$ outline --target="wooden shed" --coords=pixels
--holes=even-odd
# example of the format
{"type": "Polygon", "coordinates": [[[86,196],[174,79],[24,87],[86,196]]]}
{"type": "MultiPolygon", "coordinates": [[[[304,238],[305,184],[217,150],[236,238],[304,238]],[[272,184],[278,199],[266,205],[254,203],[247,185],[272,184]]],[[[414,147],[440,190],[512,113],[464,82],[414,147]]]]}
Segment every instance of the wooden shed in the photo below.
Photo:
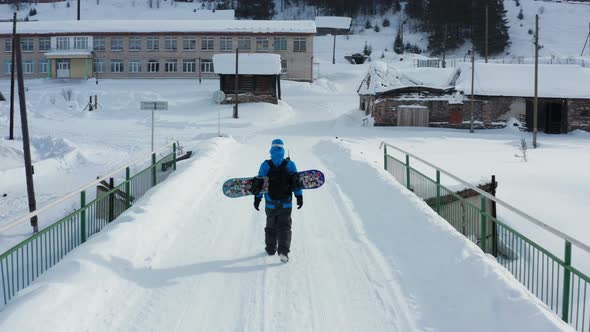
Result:
{"type": "MultiPolygon", "coordinates": [[[[281,97],[280,79],[281,69],[281,57],[277,54],[239,54],[237,66],[238,98],[238,103],[257,102],[266,102],[277,104],[281,97]]],[[[217,54],[213,56],[214,71],[220,76],[220,90],[226,94],[226,99],[223,103],[233,103],[236,95],[236,54],[217,54]]]]}

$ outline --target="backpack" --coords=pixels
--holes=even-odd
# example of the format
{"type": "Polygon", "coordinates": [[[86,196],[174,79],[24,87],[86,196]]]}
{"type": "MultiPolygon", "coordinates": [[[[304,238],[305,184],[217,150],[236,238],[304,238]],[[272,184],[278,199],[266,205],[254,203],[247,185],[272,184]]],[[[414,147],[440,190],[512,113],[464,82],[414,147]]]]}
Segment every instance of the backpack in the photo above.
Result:
{"type": "Polygon", "coordinates": [[[269,163],[270,168],[268,172],[269,184],[269,190],[268,194],[272,200],[278,200],[287,199],[291,197],[291,180],[287,170],[287,165],[290,161],[287,157],[279,166],[275,166],[271,160],[267,160],[268,165],[269,163]]]}

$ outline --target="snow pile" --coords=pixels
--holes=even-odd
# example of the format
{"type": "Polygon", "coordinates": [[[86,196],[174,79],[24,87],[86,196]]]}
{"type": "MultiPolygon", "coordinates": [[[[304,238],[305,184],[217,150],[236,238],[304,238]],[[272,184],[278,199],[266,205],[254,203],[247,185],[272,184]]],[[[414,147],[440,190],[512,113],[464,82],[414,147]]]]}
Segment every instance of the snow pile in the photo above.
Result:
{"type": "MultiPolygon", "coordinates": [[[[238,70],[239,74],[250,75],[279,75],[281,72],[281,56],[277,54],[244,53],[239,55],[238,59],[238,70]]],[[[214,69],[216,74],[235,75],[236,69],[236,54],[215,54],[213,57],[214,69]]]]}
{"type": "MultiPolygon", "coordinates": [[[[193,20],[82,20],[80,21],[50,21],[22,22],[17,25],[17,32],[21,34],[68,33],[88,33],[111,32],[131,33],[138,32],[148,33],[153,32],[186,33],[190,32],[197,33],[203,32],[238,33],[290,33],[313,34],[317,33],[314,21],[268,21],[242,20],[238,21],[232,20],[209,20],[205,21],[193,20]]],[[[12,23],[0,23],[0,34],[10,34],[12,30],[12,23]]]]}
{"type": "Polygon", "coordinates": [[[316,16],[315,21],[317,28],[325,28],[334,29],[349,30],[353,21],[350,17],[328,16],[316,16]]]}
{"type": "MultiPolygon", "coordinates": [[[[474,95],[501,96],[528,97],[534,97],[534,65],[476,63],[474,95]]],[[[590,70],[574,65],[539,65],[539,77],[538,96],[545,98],[580,98],[585,99],[590,98],[590,70]]],[[[460,75],[457,81],[456,90],[471,93],[471,66],[466,64],[460,67],[460,75]]]]}

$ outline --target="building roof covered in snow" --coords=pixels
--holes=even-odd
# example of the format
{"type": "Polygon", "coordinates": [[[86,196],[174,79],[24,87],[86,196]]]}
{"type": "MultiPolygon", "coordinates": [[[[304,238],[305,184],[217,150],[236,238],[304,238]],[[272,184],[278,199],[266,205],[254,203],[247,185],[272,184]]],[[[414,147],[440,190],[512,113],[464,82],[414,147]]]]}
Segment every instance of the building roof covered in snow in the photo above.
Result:
{"type": "MultiPolygon", "coordinates": [[[[526,64],[494,64],[476,63],[475,67],[474,94],[482,96],[534,97],[534,65],[526,64]]],[[[539,73],[538,96],[542,98],[581,98],[585,99],[590,98],[590,70],[576,65],[539,65],[539,73]]],[[[471,67],[469,63],[459,67],[459,76],[456,83],[456,90],[467,94],[471,94],[471,67]]]]}
{"type": "Polygon", "coordinates": [[[351,17],[328,16],[315,16],[315,23],[318,28],[326,29],[350,30],[352,21],[351,17]]]}
{"type": "Polygon", "coordinates": [[[421,88],[439,90],[445,90],[452,89],[456,71],[452,69],[434,68],[400,68],[382,61],[376,61],[371,64],[369,71],[362,82],[357,92],[362,95],[366,95],[379,94],[391,91],[409,88],[421,88]]]}
{"type": "MultiPolygon", "coordinates": [[[[239,55],[238,72],[241,75],[279,75],[281,72],[281,57],[277,54],[244,53],[239,55]]],[[[215,73],[225,75],[234,75],[236,70],[235,66],[236,60],[236,54],[214,54],[213,59],[214,69],[215,73]]]]}
{"type": "MultiPolygon", "coordinates": [[[[300,20],[296,21],[230,20],[83,20],[79,21],[71,20],[69,21],[48,21],[22,22],[17,25],[17,33],[24,34],[72,34],[107,33],[222,33],[270,33],[293,34],[316,34],[316,24],[312,21],[300,20]]],[[[0,35],[7,35],[12,33],[12,23],[0,23],[0,35]]]]}

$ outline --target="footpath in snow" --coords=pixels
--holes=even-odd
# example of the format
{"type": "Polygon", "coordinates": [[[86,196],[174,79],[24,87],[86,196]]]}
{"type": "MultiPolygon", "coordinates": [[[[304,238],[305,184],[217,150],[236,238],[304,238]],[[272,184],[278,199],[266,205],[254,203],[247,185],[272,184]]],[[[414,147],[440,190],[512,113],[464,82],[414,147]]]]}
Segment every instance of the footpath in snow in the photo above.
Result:
{"type": "Polygon", "coordinates": [[[304,193],[304,208],[294,212],[291,262],[283,264],[263,252],[264,213],[253,210],[251,199],[230,199],[223,196],[220,186],[226,178],[255,174],[261,161],[266,157],[271,136],[234,139],[222,138],[205,141],[198,150],[196,159],[180,165],[178,172],[91,240],[77,249],[15,298],[0,314],[1,331],[398,331],[553,331],[570,329],[512,278],[508,273],[436,215],[421,201],[394,181],[387,173],[352,150],[344,140],[327,139],[286,138],[286,143],[297,154],[292,156],[300,170],[314,168],[324,170],[328,182],[322,188],[304,193]]]}

